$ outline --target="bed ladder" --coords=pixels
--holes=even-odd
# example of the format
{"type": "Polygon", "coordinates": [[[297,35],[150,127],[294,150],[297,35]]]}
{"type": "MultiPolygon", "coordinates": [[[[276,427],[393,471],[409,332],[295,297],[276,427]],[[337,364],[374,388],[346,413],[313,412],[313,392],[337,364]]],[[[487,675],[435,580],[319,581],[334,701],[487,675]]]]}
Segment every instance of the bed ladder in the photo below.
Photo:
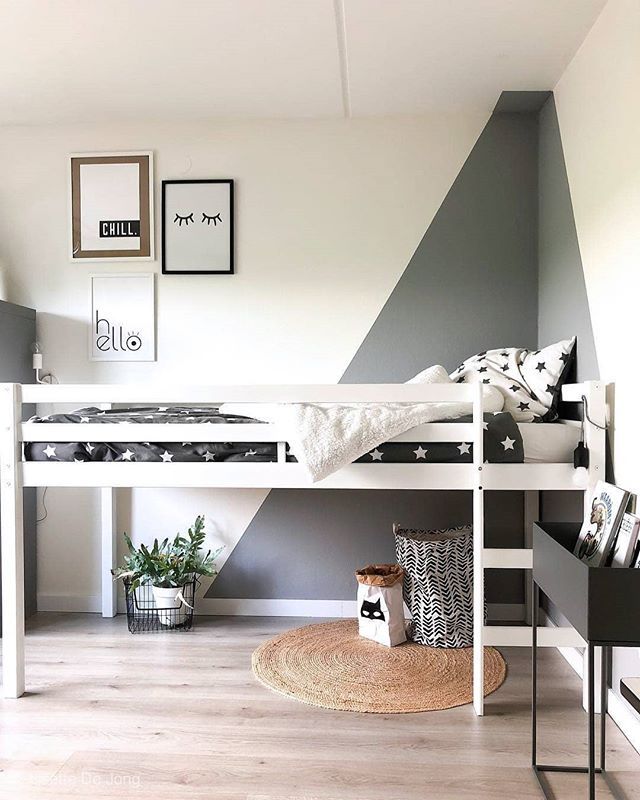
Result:
{"type": "MultiPolygon", "coordinates": [[[[520,548],[486,548],[484,541],[484,492],[482,484],[482,413],[477,414],[477,405],[482,400],[474,399],[474,469],[476,477],[473,492],[474,568],[474,640],[473,663],[473,704],[476,715],[484,715],[484,646],[508,647],[519,646],[531,647],[532,643],[530,581],[525,580],[525,596],[526,618],[524,624],[488,626],[484,620],[485,586],[485,569],[532,569],[532,525],[540,516],[540,489],[521,489],[524,493],[524,546],[520,548]]],[[[587,474],[587,485],[584,491],[585,507],[597,480],[605,478],[605,431],[585,420],[584,431],[585,443],[589,451],[590,465],[587,474]]],[[[604,426],[606,418],[605,384],[591,381],[563,387],[562,396],[565,401],[581,403],[583,393],[586,398],[590,417],[598,426],[604,426]]],[[[545,627],[538,630],[538,645],[561,648],[585,647],[585,641],[572,627],[545,627]]],[[[583,706],[587,707],[587,685],[583,681],[583,706]]],[[[601,694],[596,690],[596,698],[601,694]]]]}

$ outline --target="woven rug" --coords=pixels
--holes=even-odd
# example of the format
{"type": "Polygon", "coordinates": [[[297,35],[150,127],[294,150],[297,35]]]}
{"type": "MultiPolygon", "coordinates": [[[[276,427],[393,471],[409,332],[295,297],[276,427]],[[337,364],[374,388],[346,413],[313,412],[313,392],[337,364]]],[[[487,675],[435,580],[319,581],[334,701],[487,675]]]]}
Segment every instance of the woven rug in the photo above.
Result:
{"type": "MultiPolygon", "coordinates": [[[[252,664],[254,673],[261,682],[273,690],[306,703],[337,710],[390,714],[442,710],[472,702],[472,649],[430,648],[410,642],[390,648],[360,637],[355,619],[336,622],[315,624],[286,632],[264,643],[253,653],[252,664]]],[[[506,678],[506,663],[497,649],[487,647],[484,652],[485,696],[498,689],[506,678]]]]}

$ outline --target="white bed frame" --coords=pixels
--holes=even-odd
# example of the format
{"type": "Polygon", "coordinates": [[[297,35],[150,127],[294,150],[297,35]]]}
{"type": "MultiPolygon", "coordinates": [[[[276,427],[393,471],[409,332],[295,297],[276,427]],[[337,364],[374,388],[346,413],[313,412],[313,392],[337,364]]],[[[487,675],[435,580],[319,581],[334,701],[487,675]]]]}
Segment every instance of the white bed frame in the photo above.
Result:
{"type": "MultiPolygon", "coordinates": [[[[471,403],[473,415],[471,423],[432,423],[414,428],[393,440],[414,442],[449,441],[473,443],[473,463],[351,464],[313,486],[317,488],[365,489],[472,490],[473,494],[474,560],[474,654],[473,703],[477,715],[483,714],[483,645],[531,646],[530,626],[486,626],[483,621],[485,568],[532,568],[531,548],[497,549],[484,547],[484,492],[494,490],[525,491],[525,545],[530,544],[531,524],[538,516],[539,490],[589,490],[605,472],[605,432],[585,422],[585,440],[590,452],[590,469],[577,471],[568,463],[484,464],[483,455],[482,397],[480,384],[368,384],[348,385],[165,387],[125,385],[28,385],[0,383],[0,517],[2,553],[3,692],[6,698],[18,698],[25,692],[23,497],[24,487],[102,487],[102,615],[115,616],[116,598],[110,570],[116,563],[116,539],[114,487],[310,488],[311,484],[299,464],[286,462],[284,432],[272,424],[45,424],[23,422],[23,404],[75,404],[109,408],[114,404],[216,405],[223,402],[413,402],[458,401],[471,403]],[[277,442],[277,463],[100,463],[24,462],[21,443],[45,440],[49,442],[92,441],[135,442],[161,441],[222,442],[277,442]]],[[[602,426],[605,420],[605,387],[596,381],[562,387],[563,400],[579,403],[587,399],[590,419],[602,426]]],[[[560,647],[585,646],[573,628],[544,628],[539,633],[539,644],[560,647]]]]}

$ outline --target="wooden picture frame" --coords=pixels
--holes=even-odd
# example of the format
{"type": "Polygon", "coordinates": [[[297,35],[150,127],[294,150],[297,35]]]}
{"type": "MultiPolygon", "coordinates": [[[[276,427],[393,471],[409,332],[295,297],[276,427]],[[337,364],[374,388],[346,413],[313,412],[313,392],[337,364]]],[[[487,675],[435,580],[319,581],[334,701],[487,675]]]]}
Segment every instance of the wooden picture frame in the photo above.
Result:
{"type": "Polygon", "coordinates": [[[235,271],[234,248],[234,181],[230,179],[162,180],[162,274],[206,275],[221,274],[233,275],[235,271]]]}
{"type": "Polygon", "coordinates": [[[123,153],[78,153],[69,155],[70,256],[71,261],[145,261],[154,259],[153,168],[153,153],[149,151],[134,151],[123,153]]]}

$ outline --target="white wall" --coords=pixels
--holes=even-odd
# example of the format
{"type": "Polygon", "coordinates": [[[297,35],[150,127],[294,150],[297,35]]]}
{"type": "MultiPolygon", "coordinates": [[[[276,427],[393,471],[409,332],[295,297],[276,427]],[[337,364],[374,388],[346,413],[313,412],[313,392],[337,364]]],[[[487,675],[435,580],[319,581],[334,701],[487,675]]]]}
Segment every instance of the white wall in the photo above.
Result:
{"type": "MultiPolygon", "coordinates": [[[[610,0],[555,89],[555,96],[594,332],[598,360],[602,379],[615,384],[615,420],[611,431],[614,448],[615,482],[640,496],[640,417],[638,406],[640,391],[640,371],[637,364],[640,335],[638,320],[638,302],[640,286],[640,104],[637,99],[640,80],[640,3],[636,0],[610,0]]],[[[617,651],[614,663],[614,689],[622,676],[640,675],[640,651],[617,651]]]]}
{"type": "MultiPolygon", "coordinates": [[[[36,308],[46,364],[62,382],[337,382],[394,286],[486,122],[486,115],[470,115],[349,121],[212,123],[186,124],[160,122],[93,126],[0,128],[0,260],[6,272],[10,300],[36,308]],[[237,276],[158,276],[158,362],[150,364],[89,363],[87,359],[88,271],[160,270],[159,263],[86,265],[68,261],[67,154],[74,151],[153,149],[156,157],[156,228],[159,233],[159,187],[161,178],[233,177],[236,182],[237,276]]],[[[39,592],[53,606],[57,595],[97,596],[99,589],[96,493],[51,489],[47,494],[48,515],[39,535],[39,592]]],[[[124,495],[119,523],[138,539],[176,531],[203,510],[212,531],[231,551],[265,496],[262,491],[161,491],[137,491],[131,504],[124,495]]]]}

